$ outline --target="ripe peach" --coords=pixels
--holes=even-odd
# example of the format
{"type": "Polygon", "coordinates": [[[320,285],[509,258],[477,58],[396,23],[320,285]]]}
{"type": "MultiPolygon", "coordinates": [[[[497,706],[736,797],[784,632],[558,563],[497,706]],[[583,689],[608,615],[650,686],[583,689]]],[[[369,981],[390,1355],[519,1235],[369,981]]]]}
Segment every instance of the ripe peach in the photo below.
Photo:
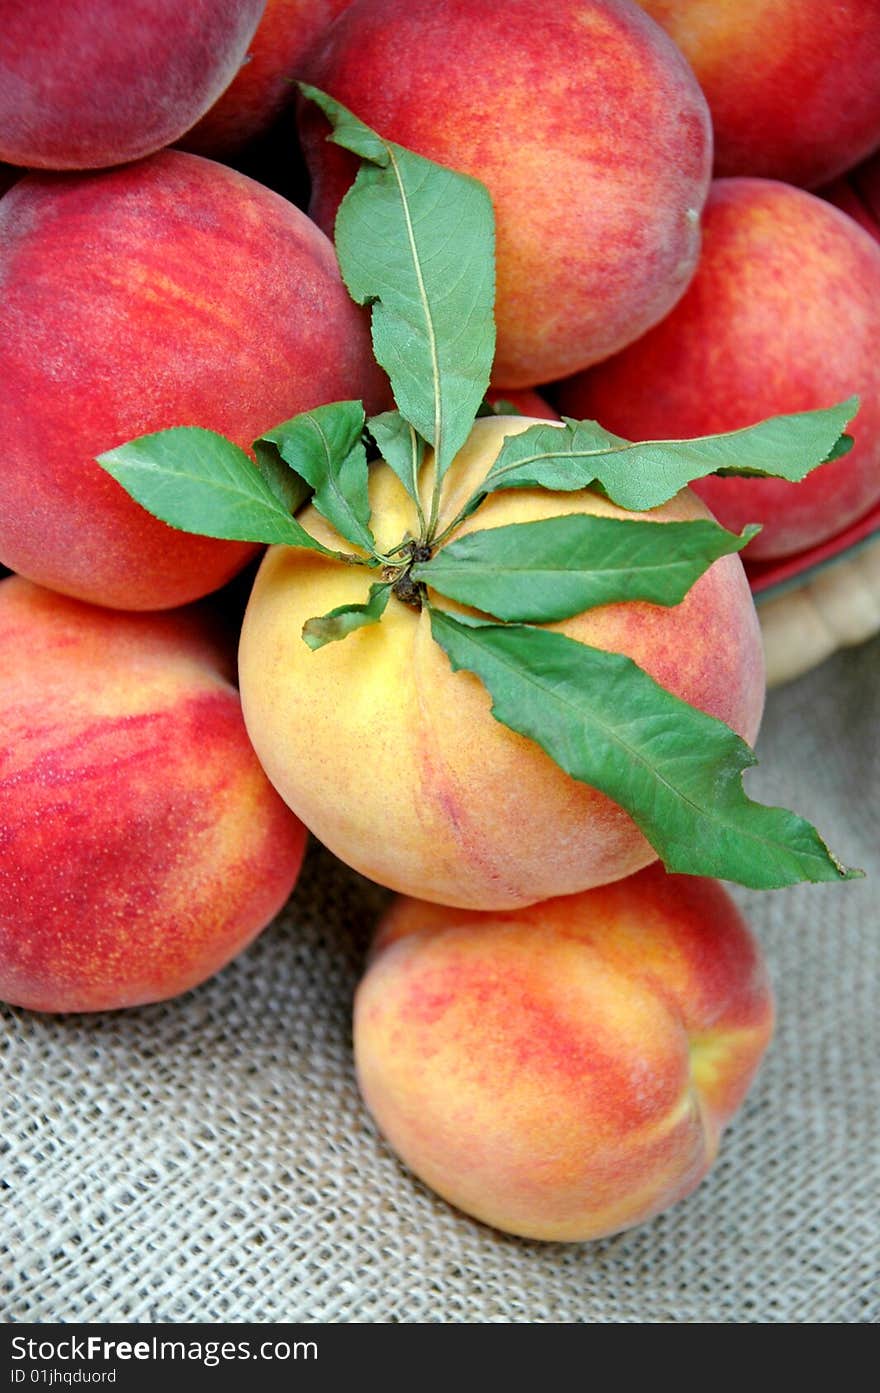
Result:
{"type": "Polygon", "coordinates": [[[193,609],[153,615],[120,614],[87,605],[12,577],[0,583],[0,846],[0,999],[41,1012],[103,1010],[160,1000],[182,992],[209,977],[246,946],[279,910],[296,880],[303,853],[305,831],[267,782],[246,737],[229,652],[205,614],[193,609]]]}
{"type": "Polygon", "coordinates": [[[737,0],[637,0],[644,10],[663,26],[687,57],[709,102],[715,137],[715,174],[722,176],[765,176],[811,187],[834,177],[866,156],[880,143],[880,4],[871,0],[737,0]]]}
{"type": "Polygon", "coordinates": [[[850,219],[818,197],[772,180],[730,179],[715,182],[704,216],[703,250],[697,274],[683,299],[667,319],[617,357],[563,384],[556,397],[566,415],[598,418],[607,428],[633,440],[695,436],[739,428],[775,414],[828,406],[857,392],[862,405],[853,427],[856,446],[847,456],[822,466],[797,485],[776,479],[709,478],[693,485],[722,523],[737,530],[750,521],[763,523],[763,531],[747,548],[748,559],[762,560],[794,554],[832,536],[867,511],[880,497],[880,246],[850,219]]]}
{"type": "MultiPolygon", "coordinates": [[[[687,65],[662,30],[627,0],[510,0],[502,6],[471,0],[354,0],[314,48],[299,74],[335,97],[383,135],[429,158],[479,178],[492,194],[497,223],[497,353],[493,382],[503,388],[535,385],[577,370],[614,353],[662,318],[683,292],[695,268],[699,245],[699,216],[708,188],[711,136],[705,101],[687,65]]],[[[357,166],[352,156],[324,140],[328,125],[313,106],[303,106],[303,144],[313,177],[312,215],[327,232],[357,166]]]]}
{"type": "Polygon", "coordinates": [[[149,5],[129,5],[107,0],[34,6],[30,0],[4,0],[0,66],[0,158],[14,164],[53,169],[78,169],[113,165],[145,156],[178,139],[211,105],[240,69],[266,0],[151,0],[149,5]]]}
{"type": "MultiPolygon", "coordinates": [[[[565,774],[538,746],[499,723],[490,713],[490,697],[475,675],[454,672],[431,635],[429,615],[391,597],[382,621],[312,653],[300,637],[303,622],[345,603],[365,601],[374,573],[280,546],[269,551],[261,564],[245,616],[239,657],[243,707],[249,733],[268,776],[299,817],[339,857],[379,883],[431,900],[484,909],[514,907],[626,876],[656,857],[627,814],[601,794],[565,774]]],[[[639,603],[607,605],[558,625],[573,638],[630,656],[664,686],[753,739],[759,723],[764,695],[763,662],[755,612],[738,556],[717,561],[675,609],[639,603]]],[[[626,514],[591,492],[554,494],[536,489],[493,494],[456,534],[565,513],[626,514]]],[[[535,424],[527,418],[481,418],[448,474],[442,516],[451,520],[487,473],[504,437],[535,424]]],[[[389,467],[379,464],[372,472],[373,529],[380,547],[387,550],[418,530],[411,502],[389,467]]],[[[659,521],[707,516],[700,502],[685,492],[650,516],[659,521]]],[[[337,548],[340,541],[313,509],[301,516],[313,533],[337,548]]]]}
{"type": "Polygon", "coordinates": [[[293,100],[296,90],[292,80],[296,76],[301,57],[350,0],[268,0],[263,16],[248,47],[248,58],[222,95],[180,142],[181,147],[195,153],[220,158],[237,152],[247,143],[267,130],[278,115],[293,100]]]}
{"type": "Polygon", "coordinates": [[[0,561],[32,580],[91,602],[133,610],[178,606],[221,586],[256,551],[250,543],[218,541],[173,530],[146,514],[95,461],[95,456],[140,434],[178,425],[196,425],[223,432],[245,447],[264,430],[311,406],[364,394],[381,410],[386,388],[372,355],[367,322],[343,287],[332,245],[297,208],[243,175],[196,156],[166,150],[146,161],[102,173],[26,176],[0,201],[0,284],[3,288],[4,333],[0,351],[0,429],[5,453],[0,482],[0,561]]]}
{"type": "Polygon", "coordinates": [[[618,883],[501,915],[448,909],[412,900],[398,900],[382,925],[355,1003],[355,1053],[361,1092],[379,1128],[406,1164],[441,1196],[488,1224],[530,1238],[576,1241],[608,1235],[644,1221],[692,1192],[715,1160],[722,1129],[742,1102],[773,1030],[772,1000],[760,953],[729,895],[714,881],[668,875],[656,865],[618,883]]]}

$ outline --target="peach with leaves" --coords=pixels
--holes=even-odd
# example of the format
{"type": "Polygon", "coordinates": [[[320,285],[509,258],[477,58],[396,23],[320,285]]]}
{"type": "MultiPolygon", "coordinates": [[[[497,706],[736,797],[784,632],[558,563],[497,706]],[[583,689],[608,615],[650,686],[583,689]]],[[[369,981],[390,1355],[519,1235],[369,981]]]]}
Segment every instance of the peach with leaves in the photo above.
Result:
{"type": "MultiPolygon", "coordinates": [[[[569,535],[553,543],[554,559],[535,563],[529,583],[540,584],[540,567],[554,570],[554,589],[566,582],[566,565],[599,566],[601,521],[654,533],[663,525],[682,531],[710,515],[693,496],[682,495],[653,511],[645,524],[586,489],[567,494],[519,487],[495,493],[424,564],[409,571],[430,604],[407,603],[400,577],[390,589],[382,620],[314,653],[298,637],[311,619],[367,600],[373,573],[304,549],[273,547],[259,570],[241,632],[240,669],[246,724],[269,779],[314,833],[345,861],[376,881],[420,898],[484,909],[521,905],[626,876],[657,855],[626,813],[587,782],[576,781],[537,745],[492,717],[490,693],[472,672],[453,672],[441,636],[455,579],[441,572],[472,538],[510,538],[508,557],[476,559],[470,605],[497,615],[505,601],[477,593],[479,569],[527,574],[528,528],[563,523],[569,535]]],[[[553,620],[542,636],[572,643],[572,658],[606,650],[582,679],[611,699],[622,653],[675,696],[732,725],[746,741],[756,736],[765,694],[760,633],[741,564],[731,555],[715,562],[679,603],[669,607],[641,600],[586,607],[577,594],[559,612],[530,614],[525,601],[504,612],[517,620],[553,620]]],[[[539,424],[527,417],[480,420],[450,468],[440,530],[481,486],[506,441],[539,424]]],[[[371,472],[370,500],[376,551],[387,556],[407,537],[420,535],[413,501],[389,465],[376,465],[371,472]]],[[[311,535],[336,550],[343,541],[314,507],[298,518],[311,535]]],[[[582,713],[601,759],[612,758],[599,733],[613,712],[582,713]]],[[[621,756],[635,712],[622,717],[611,739],[621,756]]],[[[466,600],[468,557],[462,557],[459,597],[466,600]]],[[[636,567],[635,541],[626,540],[625,566],[636,567]]],[[[461,629],[452,638],[467,643],[481,632],[461,629]]],[[[536,638],[519,622],[508,632],[536,638]]]]}

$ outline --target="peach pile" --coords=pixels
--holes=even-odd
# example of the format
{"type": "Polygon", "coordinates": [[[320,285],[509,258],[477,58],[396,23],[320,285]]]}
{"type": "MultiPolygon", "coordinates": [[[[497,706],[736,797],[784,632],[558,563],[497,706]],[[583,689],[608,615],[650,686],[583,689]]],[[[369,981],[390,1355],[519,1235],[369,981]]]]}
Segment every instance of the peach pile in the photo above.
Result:
{"type": "MultiPolygon", "coordinates": [[[[495,206],[498,340],[490,394],[523,414],[479,419],[444,480],[439,525],[459,512],[507,438],[541,418],[592,417],[629,440],[720,432],[860,394],[854,449],[800,482],[710,477],[646,516],[659,523],[718,516],[728,525],[765,524],[748,556],[795,555],[868,513],[880,494],[880,8],[806,0],[506,0],[170,0],[42,6],[11,0],[0,32],[0,440],[0,574],[0,722],[0,998],[31,1011],[103,1011],[165,999],[198,985],[245,947],[280,910],[297,880],[307,827],[354,868],[402,894],[381,926],[355,1002],[355,1062],[365,1101],[392,1148],[441,1196],[483,1221],[527,1238],[584,1240],[636,1225],[689,1193],[708,1170],[771,1036],[774,1008],[759,950],[727,893],[715,882],[667,874],[629,814],[492,716],[488,690],[432,641],[429,615],[392,593],[381,621],[312,652],[301,639],[304,621],[365,599],[380,573],[292,547],[272,546],[257,569],[258,545],[178,531],[147,513],[96,461],[127,440],[178,425],[220,432],[244,449],[296,413],[339,400],[362,399],[369,414],[391,407],[388,380],[373,356],[368,313],[348,296],[330,236],[358,166],[312,103],[297,103],[301,151],[292,149],[294,78],[319,86],[386,138],[483,181],[495,206]],[[235,599],[204,600],[235,577],[239,597],[249,585],[256,573],[240,635],[240,698],[227,629],[235,599]],[[301,153],[313,178],[309,216],[285,195],[301,153]]],[[[675,605],[608,603],[551,626],[569,637],[630,657],[669,691],[754,740],[765,700],[761,635],[742,561],[726,554],[675,605]]],[[[567,514],[620,515],[598,492],[495,492],[457,534],[567,514]]],[[[394,468],[377,460],[369,473],[373,535],[387,553],[419,537],[419,517],[394,468]]],[[[299,520],[333,549],[341,537],[313,506],[299,520]]]]}
{"type": "Polygon", "coordinates": [[[216,102],[183,138],[180,143],[186,150],[216,158],[233,154],[270,128],[281,111],[293,101],[295,91],[289,75],[298,71],[309,48],[350,0],[266,0],[264,12],[248,49],[248,60],[216,102]]]}

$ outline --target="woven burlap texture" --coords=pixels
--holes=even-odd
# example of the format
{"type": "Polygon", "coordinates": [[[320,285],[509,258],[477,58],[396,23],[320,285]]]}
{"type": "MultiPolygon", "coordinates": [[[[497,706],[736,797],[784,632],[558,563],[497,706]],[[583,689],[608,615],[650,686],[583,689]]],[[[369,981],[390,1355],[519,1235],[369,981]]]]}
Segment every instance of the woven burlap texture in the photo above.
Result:
{"type": "Polygon", "coordinates": [[[864,1322],[878,1319],[880,1049],[878,896],[880,832],[878,729],[880,642],[841,654],[809,676],[772,694],[759,747],[763,765],[747,777],[753,795],[807,812],[842,857],[869,870],[869,881],[765,894],[736,892],[768,955],[780,1010],[777,1037],[744,1109],[727,1133],[716,1169],[689,1200],[637,1230],[594,1244],[538,1244],[497,1234],[449,1208],[406,1172],[375,1132],[357,1097],[350,1045],[350,1002],[372,927],[387,897],[313,846],[301,882],[283,914],[248,952],[210,983],[176,1001],[124,1013],[58,1019],[7,1009],[3,1015],[2,1302],[5,1321],[610,1322],[864,1322]]]}

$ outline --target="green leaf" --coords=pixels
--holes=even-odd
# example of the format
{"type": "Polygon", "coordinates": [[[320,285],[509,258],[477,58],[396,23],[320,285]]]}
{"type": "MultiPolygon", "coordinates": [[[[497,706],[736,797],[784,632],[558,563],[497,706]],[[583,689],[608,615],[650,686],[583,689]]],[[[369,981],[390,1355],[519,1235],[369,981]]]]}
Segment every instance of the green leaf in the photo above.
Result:
{"type": "Polygon", "coordinates": [[[709,520],[662,523],[610,517],[576,514],[476,531],[444,546],[430,561],[413,566],[411,576],[448,597],[508,621],[550,622],[574,615],[595,606],[614,602],[639,600],[667,606],[679,604],[695,581],[720,557],[741,550],[761,528],[751,526],[738,537],[709,520]]]}
{"type": "Polygon", "coordinates": [[[334,127],[333,140],[366,160],[340,206],[335,226],[335,243],[343,278],[355,302],[372,305],[372,331],[376,358],[388,374],[400,412],[435,449],[437,476],[441,479],[469,433],[488,386],[494,350],[494,216],[488,191],[477,181],[436,164],[378,136],[332,98],[305,84],[301,91],[319,105],[334,127]]]}
{"type": "Polygon", "coordinates": [[[365,420],[364,406],[358,401],[346,401],[315,408],[297,416],[264,433],[263,439],[274,445],[285,462],[313,491],[313,505],[341,535],[370,554],[375,554],[375,542],[369,525],[368,466],[362,436],[365,420]]]}
{"type": "Polygon", "coordinates": [[[617,504],[633,511],[646,511],[670,500],[688,483],[715,472],[799,481],[821,464],[845,451],[840,437],[859,407],[857,396],[832,408],[775,417],[736,431],[696,439],[629,443],[605,430],[596,422],[564,418],[563,427],[539,424],[506,439],[487,476],[465,511],[465,516],[489,492],[507,488],[540,487],[557,492],[596,486],[617,504]]]}
{"type": "Polygon", "coordinates": [[[391,583],[378,583],[371,585],[368,599],[365,603],[344,605],[336,608],[323,617],[310,619],[303,625],[302,636],[304,641],[313,651],[330,642],[343,639],[356,629],[378,622],[382,617],[392,590],[391,583]]]}
{"type": "Polygon", "coordinates": [[[628,658],[589,647],[556,633],[524,626],[492,624],[431,609],[432,634],[448,656],[454,670],[466,669],[479,677],[493,698],[492,714],[503,724],[538,743],[569,775],[603,792],[628,812],[670,871],[729,879],[754,888],[777,888],[806,880],[815,882],[855,878],[861,873],[844,868],[831,854],[813,827],[795,814],[749,801],[742,787],[741,772],[757,761],[746,743],[723,723],[699,712],[659,686],[628,658]]]}
{"type": "Polygon", "coordinates": [[[252,443],[257,465],[261,475],[272,492],[288,513],[293,514],[308,500],[312,492],[307,482],[283,460],[276,445],[261,437],[252,443]]]}
{"type": "Polygon", "coordinates": [[[245,451],[221,435],[198,427],[177,427],[140,437],[102,454],[96,461],[145,509],[172,527],[209,537],[267,543],[281,543],[337,556],[313,538],[296,522],[245,451]]]}
{"type": "MultiPolygon", "coordinates": [[[[854,437],[844,432],[839,439],[829,452],[824,462],[830,462],[836,459],[846,456],[854,448],[855,442],[854,437]]],[[[719,473],[726,473],[722,469],[719,473]]]]}
{"type": "Polygon", "coordinates": [[[737,431],[690,440],[673,442],[645,442],[632,444],[603,458],[595,472],[607,495],[623,507],[641,510],[651,508],[672,498],[685,484],[719,470],[739,476],[774,477],[797,482],[836,453],[844,428],[858,411],[859,399],[854,398],[828,409],[774,417],[737,431]]]}
{"type": "Polygon", "coordinates": [[[332,123],[333,131],[327,138],[331,142],[351,151],[367,161],[382,165],[387,163],[386,142],[346,108],[316,87],[304,82],[298,82],[297,86],[304,96],[318,105],[332,123]]]}
{"type": "Polygon", "coordinates": [[[370,419],[366,425],[383,458],[397,476],[419,510],[421,505],[418,487],[420,471],[424,456],[424,440],[398,411],[389,411],[370,419]]]}
{"type": "Polygon", "coordinates": [[[626,447],[627,442],[603,428],[597,421],[567,421],[563,424],[543,423],[506,437],[499,452],[478,492],[483,496],[494,491],[512,488],[537,488],[566,492],[583,489],[595,481],[596,460],[611,449],[626,447]]]}

